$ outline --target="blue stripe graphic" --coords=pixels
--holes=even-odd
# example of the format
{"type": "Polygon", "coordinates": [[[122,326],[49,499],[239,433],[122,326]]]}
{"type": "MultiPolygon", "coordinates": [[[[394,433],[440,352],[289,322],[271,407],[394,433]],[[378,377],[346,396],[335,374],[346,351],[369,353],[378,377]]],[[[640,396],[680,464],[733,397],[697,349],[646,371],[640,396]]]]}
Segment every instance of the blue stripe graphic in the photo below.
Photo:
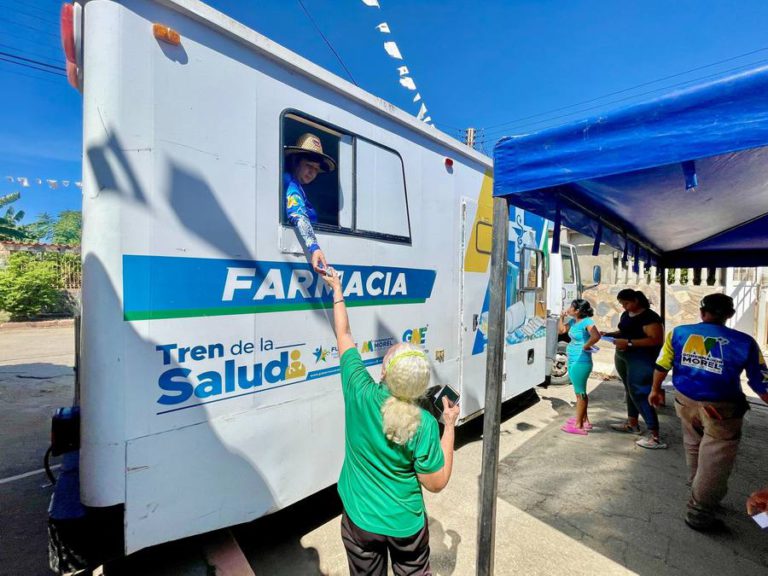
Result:
{"type": "MultiPolygon", "coordinates": [[[[123,277],[124,315],[127,320],[246,313],[316,308],[328,305],[331,301],[330,290],[308,264],[290,264],[285,262],[125,255],[123,259],[123,277]]],[[[343,275],[342,284],[347,302],[352,306],[422,302],[431,297],[436,275],[434,270],[407,268],[339,265],[335,267],[343,275]]]]}

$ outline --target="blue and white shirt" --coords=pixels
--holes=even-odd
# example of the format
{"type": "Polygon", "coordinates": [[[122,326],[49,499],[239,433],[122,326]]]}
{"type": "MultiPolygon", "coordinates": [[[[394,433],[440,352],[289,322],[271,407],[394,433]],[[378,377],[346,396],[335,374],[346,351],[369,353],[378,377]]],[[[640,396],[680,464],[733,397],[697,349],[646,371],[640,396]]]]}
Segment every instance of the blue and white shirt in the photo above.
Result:
{"type": "Polygon", "coordinates": [[[309,252],[313,253],[320,248],[317,241],[312,224],[318,221],[316,211],[307,197],[300,183],[289,173],[284,173],[283,177],[286,203],[286,214],[288,222],[292,225],[296,227],[306,246],[309,252]]]}
{"type": "Polygon", "coordinates": [[[765,394],[768,390],[768,369],[757,342],[749,335],[719,324],[702,322],[698,324],[678,326],[669,332],[656,363],[656,369],[666,372],[673,370],[673,386],[687,397],[699,401],[738,401],[743,398],[740,379],[742,371],[746,371],[749,386],[758,394],[765,394]]]}

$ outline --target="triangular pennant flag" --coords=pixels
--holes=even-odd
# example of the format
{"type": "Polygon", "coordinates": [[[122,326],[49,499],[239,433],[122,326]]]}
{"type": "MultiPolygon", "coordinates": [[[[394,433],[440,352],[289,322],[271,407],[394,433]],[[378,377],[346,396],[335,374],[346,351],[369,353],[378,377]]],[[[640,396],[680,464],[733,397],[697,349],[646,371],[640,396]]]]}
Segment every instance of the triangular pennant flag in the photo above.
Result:
{"type": "Polygon", "coordinates": [[[42,183],[42,179],[40,178],[36,178],[36,183],[37,185],[41,185],[42,183]]]}
{"type": "Polygon", "coordinates": [[[375,7],[380,8],[380,6],[378,0],[362,0],[362,1],[366,6],[371,7],[375,7]]]}
{"type": "Polygon", "coordinates": [[[432,121],[431,116],[427,116],[423,121],[425,123],[430,123],[432,121]]]}
{"type": "Polygon", "coordinates": [[[63,179],[62,184],[65,188],[69,187],[70,181],[66,180],[64,180],[63,179]]]}
{"type": "Polygon", "coordinates": [[[416,86],[412,78],[408,77],[403,77],[399,80],[401,84],[401,85],[410,90],[415,90],[416,86]]]}
{"type": "Polygon", "coordinates": [[[57,189],[58,185],[58,180],[48,179],[46,181],[50,189],[57,189]]]}
{"type": "Polygon", "coordinates": [[[402,56],[399,49],[394,41],[384,42],[384,47],[386,51],[391,57],[402,60],[402,56]]]}
{"type": "Polygon", "coordinates": [[[391,33],[390,29],[387,23],[385,22],[384,22],[380,24],[375,27],[382,33],[388,34],[391,33]]]}
{"type": "Polygon", "coordinates": [[[10,176],[6,176],[6,180],[9,182],[13,183],[14,181],[14,177],[10,176]]]}
{"type": "Polygon", "coordinates": [[[419,101],[421,100],[421,96],[420,93],[418,93],[414,96],[413,101],[414,103],[419,101]]]}
{"type": "Polygon", "coordinates": [[[28,178],[24,177],[18,177],[17,180],[21,185],[23,187],[29,187],[29,183],[28,178]]]}
{"type": "Polygon", "coordinates": [[[402,66],[398,68],[398,72],[400,76],[403,76],[408,74],[409,72],[408,67],[406,66],[402,66]]]}
{"type": "Polygon", "coordinates": [[[75,181],[75,185],[78,189],[82,189],[82,182],[78,181],[76,183],[75,181]]]}
{"type": "Polygon", "coordinates": [[[426,114],[427,110],[426,105],[422,103],[419,110],[417,117],[418,120],[423,120],[426,114]]]}

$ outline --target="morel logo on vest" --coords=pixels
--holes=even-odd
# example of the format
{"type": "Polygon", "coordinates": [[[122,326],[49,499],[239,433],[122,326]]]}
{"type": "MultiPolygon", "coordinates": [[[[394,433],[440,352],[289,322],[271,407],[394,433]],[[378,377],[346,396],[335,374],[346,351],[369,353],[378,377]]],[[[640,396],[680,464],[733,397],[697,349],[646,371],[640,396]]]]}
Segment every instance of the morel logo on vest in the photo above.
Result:
{"type": "Polygon", "coordinates": [[[681,357],[681,365],[693,368],[700,369],[717,374],[722,374],[723,370],[723,346],[728,345],[728,340],[721,337],[708,337],[697,334],[691,334],[686,340],[681,357]]]}

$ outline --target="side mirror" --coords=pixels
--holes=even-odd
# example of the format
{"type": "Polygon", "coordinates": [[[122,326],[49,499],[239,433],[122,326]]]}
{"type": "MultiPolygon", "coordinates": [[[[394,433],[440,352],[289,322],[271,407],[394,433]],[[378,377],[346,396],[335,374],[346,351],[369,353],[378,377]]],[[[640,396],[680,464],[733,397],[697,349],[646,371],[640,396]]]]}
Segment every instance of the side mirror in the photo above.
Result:
{"type": "Polygon", "coordinates": [[[593,265],[592,275],[593,283],[596,285],[600,284],[601,280],[601,266],[597,265],[595,265],[594,267],[593,265]]]}

